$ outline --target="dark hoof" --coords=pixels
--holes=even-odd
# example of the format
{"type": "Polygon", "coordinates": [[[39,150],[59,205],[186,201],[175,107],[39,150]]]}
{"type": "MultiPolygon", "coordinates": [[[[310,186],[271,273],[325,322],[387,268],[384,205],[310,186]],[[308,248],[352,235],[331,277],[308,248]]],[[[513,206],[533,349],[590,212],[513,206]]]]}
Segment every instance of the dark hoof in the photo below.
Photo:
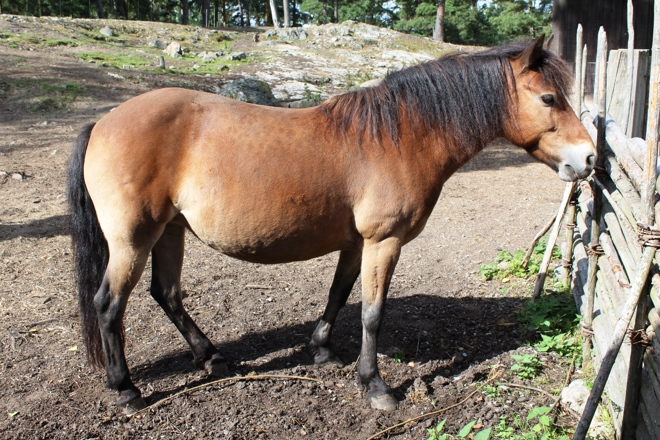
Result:
{"type": "Polygon", "coordinates": [[[333,366],[342,367],[346,364],[335,354],[333,350],[326,347],[311,348],[315,353],[314,360],[316,365],[329,366],[333,366]]]}
{"type": "Polygon", "coordinates": [[[343,367],[345,364],[338,356],[334,355],[333,356],[323,357],[315,356],[315,364],[321,366],[343,367]]]}
{"type": "Polygon", "coordinates": [[[127,402],[119,405],[123,408],[125,415],[129,416],[143,409],[147,406],[143,398],[139,397],[127,402]]]}
{"type": "Polygon", "coordinates": [[[226,360],[219,356],[215,355],[204,363],[204,368],[210,375],[218,377],[225,377],[229,375],[229,369],[226,360]]]}
{"type": "Polygon", "coordinates": [[[390,412],[396,410],[398,406],[398,401],[390,394],[383,394],[376,396],[368,399],[372,408],[383,411],[390,412]]]}

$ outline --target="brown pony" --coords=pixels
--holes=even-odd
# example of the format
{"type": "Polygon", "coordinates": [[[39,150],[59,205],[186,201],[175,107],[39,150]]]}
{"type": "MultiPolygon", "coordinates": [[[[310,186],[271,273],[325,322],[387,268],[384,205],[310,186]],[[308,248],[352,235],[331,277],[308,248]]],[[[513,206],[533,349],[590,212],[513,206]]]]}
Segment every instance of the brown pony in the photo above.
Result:
{"type": "Polygon", "coordinates": [[[391,411],[398,405],[377,369],[376,347],[389,284],[402,246],[420,234],[438,199],[444,181],[495,138],[502,136],[558,171],[560,179],[573,180],[589,176],[596,158],[593,144],[567,102],[571,78],[563,61],[542,48],[543,36],[533,44],[506,46],[471,55],[456,54],[390,74],[377,87],[346,93],[311,109],[270,108],[238,102],[211,94],[181,89],[160,89],[131,99],[82,132],[75,142],[68,183],[83,333],[90,364],[106,367],[108,387],[119,392],[118,404],[131,413],[145,405],[140,392],[131,381],[124,354],[123,319],[127,301],[151,253],[153,268],[150,292],[191,346],[195,361],[215,375],[228,373],[224,358],[183,309],[180,285],[185,229],[191,230],[203,242],[226,255],[252,262],[271,264],[305,260],[339,250],[339,259],[327,306],[310,342],[316,363],[340,362],[329,343],[335,320],[360,272],[362,276],[362,310],[363,338],[357,376],[372,407],[391,411]]]}

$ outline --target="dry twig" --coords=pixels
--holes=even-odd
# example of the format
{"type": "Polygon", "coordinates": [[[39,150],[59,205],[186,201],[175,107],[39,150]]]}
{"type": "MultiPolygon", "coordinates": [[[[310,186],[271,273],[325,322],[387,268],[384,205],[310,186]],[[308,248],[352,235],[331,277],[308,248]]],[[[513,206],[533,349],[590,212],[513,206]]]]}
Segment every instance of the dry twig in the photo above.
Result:
{"type": "Polygon", "coordinates": [[[150,409],[154,409],[166,402],[184,394],[187,394],[200,389],[221,383],[234,381],[263,380],[274,379],[312,381],[323,384],[322,380],[314,378],[297,376],[275,375],[265,374],[267,375],[261,375],[239,376],[220,379],[197,386],[183,390],[160,400],[151,405],[144,408],[130,415],[129,417],[134,417],[150,409]]]}

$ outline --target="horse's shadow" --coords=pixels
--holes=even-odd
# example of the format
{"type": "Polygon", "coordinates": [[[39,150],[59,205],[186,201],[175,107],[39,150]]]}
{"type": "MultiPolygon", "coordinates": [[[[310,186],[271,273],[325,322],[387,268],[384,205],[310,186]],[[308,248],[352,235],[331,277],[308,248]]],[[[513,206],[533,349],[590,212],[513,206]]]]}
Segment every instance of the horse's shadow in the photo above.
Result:
{"type": "MultiPolygon", "coordinates": [[[[415,295],[407,297],[389,299],[384,324],[379,337],[379,352],[389,356],[402,357],[404,362],[424,363],[432,361],[431,373],[421,378],[429,381],[436,376],[460,375],[473,364],[482,362],[525,344],[529,332],[511,316],[525,302],[525,298],[486,298],[472,297],[450,298],[427,295],[415,295]]],[[[301,324],[290,325],[260,332],[252,332],[236,340],[217,343],[220,350],[229,360],[231,374],[265,373],[293,367],[313,365],[313,358],[306,346],[317,322],[308,321],[301,324]]],[[[339,356],[348,364],[355,362],[359,354],[361,341],[360,304],[349,304],[341,311],[333,336],[333,344],[339,356]]],[[[132,367],[132,378],[142,383],[195,372],[197,368],[192,362],[192,355],[185,350],[168,354],[152,362],[132,367]]],[[[164,391],[154,392],[147,400],[152,403],[186,388],[213,381],[210,377],[164,391]]],[[[409,379],[394,388],[394,394],[401,399],[414,378],[409,379]]]]}

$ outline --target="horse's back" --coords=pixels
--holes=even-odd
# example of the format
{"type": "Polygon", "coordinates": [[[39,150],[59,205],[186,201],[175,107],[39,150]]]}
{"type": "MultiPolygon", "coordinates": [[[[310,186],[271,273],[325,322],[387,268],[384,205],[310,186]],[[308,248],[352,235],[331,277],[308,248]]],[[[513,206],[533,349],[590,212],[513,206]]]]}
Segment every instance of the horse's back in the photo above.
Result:
{"type": "Polygon", "coordinates": [[[112,218],[104,229],[123,228],[137,231],[161,226],[173,220],[182,221],[209,245],[227,254],[250,261],[275,262],[305,259],[355,245],[347,164],[353,161],[346,157],[347,150],[338,148],[323,124],[320,112],[313,110],[295,110],[254,106],[211,94],[180,89],[161,89],[129,100],[101,119],[92,133],[85,165],[85,179],[101,219],[112,218]],[[127,225],[116,224],[116,209],[123,209],[122,221],[127,225]]]}

